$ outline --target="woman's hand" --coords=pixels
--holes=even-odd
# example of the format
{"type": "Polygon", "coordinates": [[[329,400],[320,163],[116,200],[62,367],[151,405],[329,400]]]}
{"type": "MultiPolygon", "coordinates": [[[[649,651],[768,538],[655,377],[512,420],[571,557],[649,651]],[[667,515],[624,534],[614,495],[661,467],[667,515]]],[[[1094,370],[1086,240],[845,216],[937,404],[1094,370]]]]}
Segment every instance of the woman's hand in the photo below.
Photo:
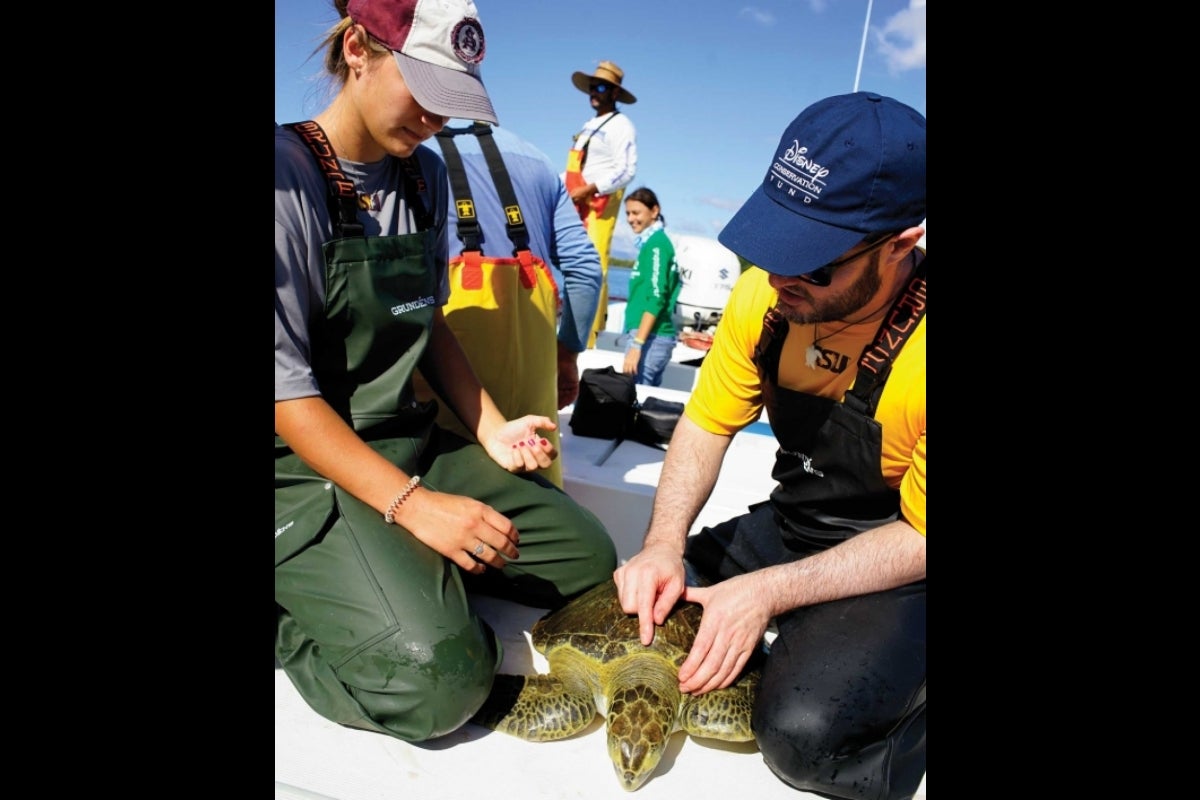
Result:
{"type": "Polygon", "coordinates": [[[508,560],[518,558],[519,533],[510,520],[487,504],[468,497],[431,491],[422,486],[416,490],[397,512],[397,523],[403,526],[416,538],[469,573],[482,574],[488,566],[503,570],[508,560]]]}
{"type": "Polygon", "coordinates": [[[623,374],[636,375],[642,351],[639,347],[628,350],[625,354],[622,369],[623,374]]]}
{"type": "Polygon", "coordinates": [[[558,454],[557,450],[551,442],[540,434],[539,429],[554,430],[558,427],[549,417],[536,415],[528,415],[511,421],[498,428],[481,444],[493,460],[506,470],[517,473],[547,468],[558,454]]]}

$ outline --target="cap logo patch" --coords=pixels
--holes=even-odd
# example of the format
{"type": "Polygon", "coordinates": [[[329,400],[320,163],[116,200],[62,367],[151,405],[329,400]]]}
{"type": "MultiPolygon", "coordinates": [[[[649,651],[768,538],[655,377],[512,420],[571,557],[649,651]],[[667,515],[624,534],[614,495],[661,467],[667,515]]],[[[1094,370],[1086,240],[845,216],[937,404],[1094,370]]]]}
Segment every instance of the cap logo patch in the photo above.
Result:
{"type": "Polygon", "coordinates": [[[456,25],[451,34],[453,51],[458,58],[465,63],[472,64],[478,64],[483,60],[485,53],[485,42],[482,28],[477,19],[467,17],[463,19],[456,25]]]}
{"type": "Polygon", "coordinates": [[[772,166],[767,180],[774,178],[776,189],[783,190],[786,185],[788,196],[793,196],[799,191],[805,195],[804,200],[806,204],[819,197],[825,185],[824,178],[829,175],[830,170],[806,157],[809,148],[800,145],[797,139],[793,143],[772,166]],[[795,172],[782,162],[795,166],[800,172],[795,172]]]}

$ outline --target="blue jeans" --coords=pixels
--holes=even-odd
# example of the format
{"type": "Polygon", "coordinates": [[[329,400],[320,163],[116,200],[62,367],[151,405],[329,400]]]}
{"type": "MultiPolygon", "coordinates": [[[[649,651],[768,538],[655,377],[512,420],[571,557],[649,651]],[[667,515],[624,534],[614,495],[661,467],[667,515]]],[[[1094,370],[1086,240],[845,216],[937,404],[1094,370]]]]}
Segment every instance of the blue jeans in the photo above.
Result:
{"type": "MultiPolygon", "coordinates": [[[[638,368],[635,378],[636,383],[654,386],[661,385],[666,367],[670,361],[674,349],[677,343],[677,337],[651,334],[647,338],[645,343],[642,347],[638,368]]],[[[631,348],[636,329],[626,333],[621,342],[627,354],[631,348]]]]}

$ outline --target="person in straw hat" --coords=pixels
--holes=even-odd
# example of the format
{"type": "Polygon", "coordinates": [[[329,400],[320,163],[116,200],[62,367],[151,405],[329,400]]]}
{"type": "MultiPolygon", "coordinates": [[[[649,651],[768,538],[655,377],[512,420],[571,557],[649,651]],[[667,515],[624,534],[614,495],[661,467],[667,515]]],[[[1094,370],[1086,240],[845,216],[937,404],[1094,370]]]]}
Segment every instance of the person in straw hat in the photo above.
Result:
{"type": "Polygon", "coordinates": [[[635,178],[637,163],[636,130],[631,120],[617,110],[617,103],[634,104],[637,98],[623,86],[624,71],[612,61],[601,61],[592,75],[577,70],[572,75],[572,84],[587,95],[596,115],[586,121],[574,138],[564,177],[568,191],[600,256],[602,278],[599,304],[593,329],[587,347],[594,347],[597,333],[605,328],[608,302],[607,277],[611,241],[625,187],[635,178]]]}

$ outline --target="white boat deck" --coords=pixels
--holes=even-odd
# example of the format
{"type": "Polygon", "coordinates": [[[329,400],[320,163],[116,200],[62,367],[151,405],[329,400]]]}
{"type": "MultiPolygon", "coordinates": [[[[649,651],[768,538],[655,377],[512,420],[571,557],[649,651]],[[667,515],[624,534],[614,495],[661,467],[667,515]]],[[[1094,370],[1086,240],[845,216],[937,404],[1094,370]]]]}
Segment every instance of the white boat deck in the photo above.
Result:
{"type": "MultiPolygon", "coordinates": [[[[598,717],[584,734],[560,742],[530,743],[468,723],[451,735],[414,745],[385,735],[342,727],[319,716],[304,703],[276,662],[275,677],[275,798],[291,800],[459,800],[463,798],[511,798],[515,800],[610,800],[628,797],[617,781],[606,748],[603,721],[598,717]]],[[[620,560],[637,553],[647,524],[664,452],[635,442],[623,442],[600,465],[596,464],[613,447],[610,441],[572,436],[569,408],[560,413],[565,490],[600,517],[614,539],[620,560]]],[[[759,800],[819,800],[817,795],[793,789],[770,773],[753,743],[736,744],[694,738],[678,732],[653,776],[635,793],[643,800],[710,800],[749,797],[759,800]]],[[[774,484],[770,477],[777,443],[765,423],[758,423],[735,436],[713,495],[692,530],[730,518],[766,497],[774,484]]],[[[491,598],[473,597],[478,611],[496,631],[504,643],[503,672],[518,673],[547,672],[546,660],[529,645],[529,630],[544,611],[491,598]]],[[[673,363],[663,387],[638,386],[640,396],[683,401],[693,385],[695,368],[673,363]]],[[[579,367],[617,365],[621,354],[602,343],[582,356],[579,367]]],[[[676,362],[703,355],[681,345],[676,362]]],[[[915,798],[926,800],[924,780],[915,798]]]]}

